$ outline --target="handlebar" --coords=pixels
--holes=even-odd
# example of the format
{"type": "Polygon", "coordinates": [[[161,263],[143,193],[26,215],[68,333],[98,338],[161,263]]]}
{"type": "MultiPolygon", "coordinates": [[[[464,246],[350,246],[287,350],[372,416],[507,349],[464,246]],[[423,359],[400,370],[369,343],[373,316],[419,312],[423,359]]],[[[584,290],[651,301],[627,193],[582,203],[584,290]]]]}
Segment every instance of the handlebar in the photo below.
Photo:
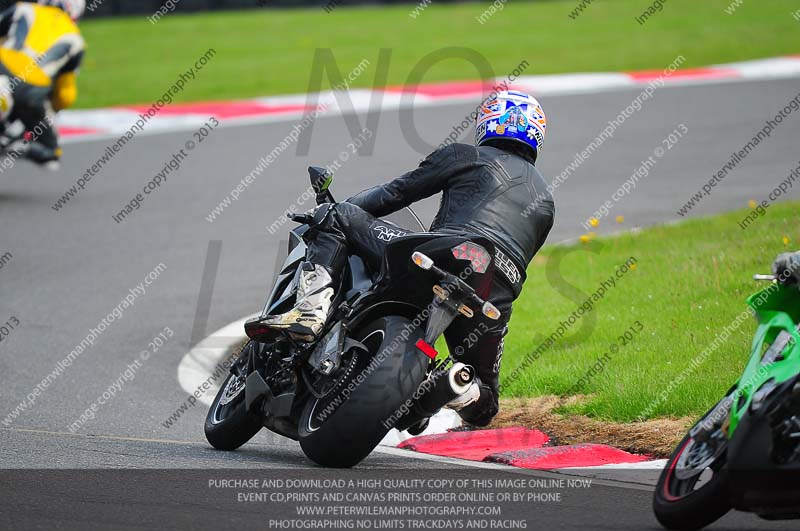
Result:
{"type": "Polygon", "coordinates": [[[313,216],[309,214],[304,213],[302,214],[290,214],[289,218],[290,220],[299,224],[310,224],[313,220],[313,216]]]}
{"type": "MultiPolygon", "coordinates": [[[[288,213],[288,217],[290,220],[299,224],[306,224],[310,225],[313,224],[313,215],[306,213],[288,213]]],[[[316,204],[320,205],[328,203],[335,203],[333,196],[328,189],[323,192],[316,194],[316,204]]]]}

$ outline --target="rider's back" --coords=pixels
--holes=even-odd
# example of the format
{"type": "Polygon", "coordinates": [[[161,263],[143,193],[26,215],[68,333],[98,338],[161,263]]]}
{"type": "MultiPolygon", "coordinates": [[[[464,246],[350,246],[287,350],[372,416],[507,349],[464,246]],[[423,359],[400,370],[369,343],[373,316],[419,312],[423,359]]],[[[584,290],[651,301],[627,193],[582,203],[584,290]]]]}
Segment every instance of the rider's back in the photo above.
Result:
{"type": "Polygon", "coordinates": [[[63,72],[74,70],[73,65],[84,50],[85,44],[77,25],[63,10],[55,7],[19,2],[10,8],[4,15],[8,14],[3,23],[8,24],[7,37],[0,48],[0,61],[12,75],[31,85],[47,87],[63,72]]]}
{"type": "MultiPolygon", "coordinates": [[[[365,190],[348,200],[376,217],[384,216],[412,203],[438,193],[443,192],[439,211],[431,227],[432,231],[469,231],[488,237],[504,251],[514,263],[507,275],[518,288],[525,277],[525,269],[544,241],[553,223],[554,204],[543,178],[534,165],[523,157],[494,147],[456,143],[436,150],[420,163],[419,167],[388,183],[365,190]]],[[[500,262],[508,263],[501,255],[500,262]]]]}
{"type": "Polygon", "coordinates": [[[554,203],[542,176],[534,165],[520,156],[489,146],[477,147],[465,144],[454,144],[455,164],[451,165],[447,185],[444,189],[440,208],[432,226],[433,230],[463,228],[486,236],[500,244],[523,269],[532,259],[544,240],[553,223],[554,203]]]}

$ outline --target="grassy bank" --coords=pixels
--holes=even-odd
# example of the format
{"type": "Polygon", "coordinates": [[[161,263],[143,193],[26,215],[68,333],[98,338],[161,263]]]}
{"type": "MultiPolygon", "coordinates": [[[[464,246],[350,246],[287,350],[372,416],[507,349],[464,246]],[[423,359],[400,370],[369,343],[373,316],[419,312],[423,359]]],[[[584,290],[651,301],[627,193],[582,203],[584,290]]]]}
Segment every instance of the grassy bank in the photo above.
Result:
{"type": "Polygon", "coordinates": [[[773,258],[782,251],[800,248],[800,227],[797,215],[800,202],[786,202],[771,206],[767,213],[743,231],[738,224],[746,212],[742,211],[644,230],[615,237],[599,237],[586,244],[546,247],[529,269],[529,280],[514,309],[501,378],[505,397],[587,394],[590,399],[562,408],[567,411],[616,421],[630,421],[643,417],[699,415],[718,400],[739,375],[747,359],[756,321],[748,320],[695,370],[683,371],[745,307],[745,298],[762,286],[751,280],[753,273],[769,273],[773,258]],[[534,359],[531,355],[576,309],[614,275],[616,285],[592,302],[592,311],[584,311],[556,342],[534,359]],[[636,264],[618,277],[617,270],[633,256],[636,264]],[[685,380],[659,399],[679,374],[685,374],[685,380]],[[513,372],[527,357],[533,361],[525,371],[513,372]],[[620,339],[627,331],[630,338],[620,339]]]}
{"type": "MultiPolygon", "coordinates": [[[[346,75],[365,59],[371,62],[365,72],[353,81],[352,87],[371,87],[378,65],[378,49],[392,48],[388,84],[402,84],[423,57],[438,49],[453,46],[470,47],[486,58],[496,76],[505,76],[524,60],[530,63],[525,74],[636,69],[662,69],[682,53],[687,67],[800,52],[796,37],[800,24],[791,15],[788,3],[777,0],[746,2],[731,16],[724,12],[730,0],[670,0],[642,25],[635,20],[648,3],[635,0],[594,2],[574,19],[569,16],[578,1],[568,0],[557,2],[513,2],[481,23],[477,20],[491,4],[487,2],[439,5],[434,2],[414,18],[409,15],[416,4],[394,6],[338,7],[328,14],[321,8],[282,10],[269,9],[166,16],[154,25],[142,17],[87,20],[82,26],[89,48],[81,75],[79,108],[128,103],[149,103],[165,92],[176,78],[211,47],[218,53],[177,98],[181,102],[303,92],[307,91],[315,48],[332,48],[342,73],[346,75]]],[[[423,81],[474,79],[479,76],[475,68],[462,60],[450,59],[437,63],[425,74],[423,81]]]]}

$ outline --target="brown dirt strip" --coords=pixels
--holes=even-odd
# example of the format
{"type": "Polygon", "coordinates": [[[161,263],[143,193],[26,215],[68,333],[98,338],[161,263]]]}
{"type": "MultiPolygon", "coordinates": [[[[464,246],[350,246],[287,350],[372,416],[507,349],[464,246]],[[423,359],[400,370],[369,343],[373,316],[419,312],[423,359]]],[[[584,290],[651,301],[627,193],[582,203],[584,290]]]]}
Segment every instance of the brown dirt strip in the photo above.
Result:
{"type": "Polygon", "coordinates": [[[579,396],[564,398],[553,396],[545,397],[502,399],[500,405],[500,411],[488,428],[519,426],[542,430],[549,435],[555,444],[597,443],[610,445],[630,452],[650,455],[657,458],[666,458],[684,436],[695,419],[688,417],[676,419],[661,419],[630,423],[607,422],[580,415],[561,415],[552,411],[556,408],[578,402],[583,398],[579,396]]]}

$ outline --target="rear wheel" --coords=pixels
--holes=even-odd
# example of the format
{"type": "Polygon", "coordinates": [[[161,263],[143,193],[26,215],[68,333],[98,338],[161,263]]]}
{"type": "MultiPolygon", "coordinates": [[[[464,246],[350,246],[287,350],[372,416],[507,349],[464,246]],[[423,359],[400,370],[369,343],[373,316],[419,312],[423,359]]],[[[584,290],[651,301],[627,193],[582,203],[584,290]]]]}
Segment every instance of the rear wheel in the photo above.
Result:
{"type": "Polygon", "coordinates": [[[682,530],[694,530],[707,526],[727,513],[731,508],[728,478],[722,468],[725,463],[728,441],[722,428],[727,418],[727,413],[701,434],[696,427],[712,417],[728,399],[727,397],[704,416],[679,444],[662,472],[655,490],[653,504],[654,512],[659,522],[667,529],[682,530]]]}
{"type": "MultiPolygon", "coordinates": [[[[262,425],[259,417],[245,409],[245,378],[232,373],[230,373],[217,394],[207,414],[204,429],[207,440],[214,447],[220,450],[235,450],[247,442],[260,431],[262,425]]],[[[254,341],[249,341],[241,351],[240,356],[249,356],[254,345],[254,341]]]]}
{"type": "Polygon", "coordinates": [[[355,359],[343,357],[347,370],[335,387],[322,398],[311,397],[303,412],[298,429],[300,445],[307,456],[320,465],[331,467],[351,467],[363,460],[379,443],[389,430],[395,420],[425,377],[429,359],[416,349],[415,342],[423,336],[419,329],[410,329],[410,320],[399,316],[380,317],[350,336],[366,346],[368,353],[358,349],[349,352],[355,359]]]}

